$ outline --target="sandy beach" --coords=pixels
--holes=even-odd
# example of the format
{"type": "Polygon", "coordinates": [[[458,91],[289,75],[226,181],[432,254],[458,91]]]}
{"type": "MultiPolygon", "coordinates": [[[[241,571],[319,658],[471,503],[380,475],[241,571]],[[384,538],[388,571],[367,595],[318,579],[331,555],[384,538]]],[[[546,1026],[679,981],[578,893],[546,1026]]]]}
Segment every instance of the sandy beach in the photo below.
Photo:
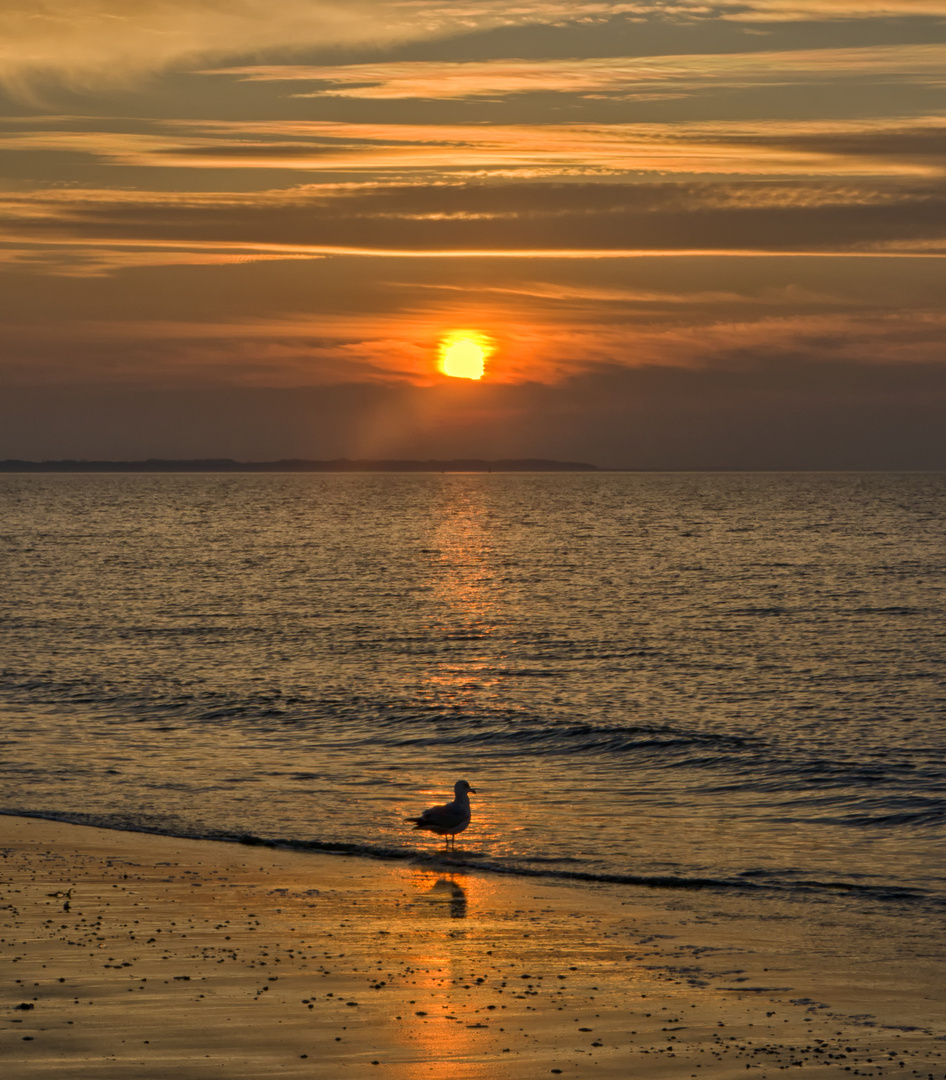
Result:
{"type": "Polygon", "coordinates": [[[747,943],[744,920],[728,919],[724,902],[700,894],[669,906],[644,889],[634,893],[478,873],[436,856],[410,864],[171,838],[0,816],[0,917],[3,963],[0,1069],[4,1077],[144,1078],[383,1077],[435,1080],[442,1078],[774,1076],[785,1069],[814,1079],[850,1075],[946,1077],[943,1005],[924,992],[912,999],[893,969],[885,983],[829,957],[822,969],[790,963],[805,945],[781,936],[771,911],[772,934],[747,943]],[[913,1013],[913,1023],[897,1022],[901,1010],[913,1013]]]}

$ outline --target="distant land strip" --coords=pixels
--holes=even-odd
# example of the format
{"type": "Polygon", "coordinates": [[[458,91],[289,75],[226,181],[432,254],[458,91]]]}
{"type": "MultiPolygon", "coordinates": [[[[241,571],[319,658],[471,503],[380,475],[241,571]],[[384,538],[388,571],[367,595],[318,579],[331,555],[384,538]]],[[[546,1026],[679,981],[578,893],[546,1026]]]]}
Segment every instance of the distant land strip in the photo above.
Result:
{"type": "Polygon", "coordinates": [[[0,460],[0,472],[35,473],[170,473],[193,472],[237,473],[256,472],[484,472],[542,472],[597,471],[597,465],[579,462],[566,462],[544,459],[506,459],[491,461],[479,459],[430,460],[353,460],[347,459],[323,460],[289,459],[261,462],[244,462],[231,459],[149,459],[140,461],[76,460],[70,459],[38,462],[14,459],[0,460]]]}

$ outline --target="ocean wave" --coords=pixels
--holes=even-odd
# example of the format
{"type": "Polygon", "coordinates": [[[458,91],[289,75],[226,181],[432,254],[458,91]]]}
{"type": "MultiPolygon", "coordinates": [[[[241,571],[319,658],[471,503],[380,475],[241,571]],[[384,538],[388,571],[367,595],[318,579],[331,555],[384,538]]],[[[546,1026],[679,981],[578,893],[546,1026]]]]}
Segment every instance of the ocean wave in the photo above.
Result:
{"type": "Polygon", "coordinates": [[[449,757],[462,753],[470,768],[488,769],[496,761],[544,757],[583,760],[596,770],[658,769],[672,784],[686,783],[703,798],[764,797],[768,810],[777,809],[782,820],[830,823],[854,829],[939,828],[946,824],[946,805],[940,747],[935,738],[892,747],[884,756],[856,740],[809,745],[796,732],[722,731],[668,722],[583,721],[494,706],[444,708],[442,704],[382,698],[374,695],[258,692],[243,695],[177,687],[162,695],[125,693],[104,679],[78,678],[73,682],[24,679],[10,697],[32,710],[43,708],[104,729],[150,725],[155,733],[190,729],[218,730],[258,740],[273,737],[295,753],[295,739],[309,740],[327,752],[449,757]],[[913,796],[928,801],[912,804],[913,796]]]}
{"type": "MultiPolygon", "coordinates": [[[[543,752],[570,754],[624,754],[633,752],[678,750],[699,747],[727,752],[753,744],[756,740],[736,735],[709,733],[657,725],[598,725],[583,723],[536,723],[519,721],[502,727],[492,724],[480,729],[471,726],[468,719],[464,717],[462,727],[452,731],[437,730],[414,733],[408,731],[381,737],[387,745],[404,748],[437,747],[470,747],[497,753],[508,751],[519,753],[525,748],[539,749],[543,752]]],[[[374,731],[371,741],[378,742],[378,734],[374,731]]]]}

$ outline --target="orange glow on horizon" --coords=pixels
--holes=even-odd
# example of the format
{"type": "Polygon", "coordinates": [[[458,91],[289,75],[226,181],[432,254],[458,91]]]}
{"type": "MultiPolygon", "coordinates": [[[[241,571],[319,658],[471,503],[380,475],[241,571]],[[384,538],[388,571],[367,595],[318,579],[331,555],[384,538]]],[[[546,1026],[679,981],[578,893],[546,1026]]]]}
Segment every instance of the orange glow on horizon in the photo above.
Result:
{"type": "Polygon", "coordinates": [[[439,348],[439,370],[448,377],[478,380],[484,377],[486,360],[492,351],[490,339],[472,331],[459,330],[451,333],[441,341],[439,348]]]}

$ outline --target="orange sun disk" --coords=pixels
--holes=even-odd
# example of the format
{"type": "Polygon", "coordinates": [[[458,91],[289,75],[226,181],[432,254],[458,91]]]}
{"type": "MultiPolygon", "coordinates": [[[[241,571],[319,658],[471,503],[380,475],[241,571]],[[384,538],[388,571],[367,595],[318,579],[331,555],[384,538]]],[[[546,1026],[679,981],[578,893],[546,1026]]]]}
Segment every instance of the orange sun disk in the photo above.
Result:
{"type": "Polygon", "coordinates": [[[485,371],[485,363],[490,351],[487,340],[480,335],[469,332],[456,332],[451,334],[441,342],[439,366],[442,373],[450,377],[478,380],[483,378],[485,371]]]}

